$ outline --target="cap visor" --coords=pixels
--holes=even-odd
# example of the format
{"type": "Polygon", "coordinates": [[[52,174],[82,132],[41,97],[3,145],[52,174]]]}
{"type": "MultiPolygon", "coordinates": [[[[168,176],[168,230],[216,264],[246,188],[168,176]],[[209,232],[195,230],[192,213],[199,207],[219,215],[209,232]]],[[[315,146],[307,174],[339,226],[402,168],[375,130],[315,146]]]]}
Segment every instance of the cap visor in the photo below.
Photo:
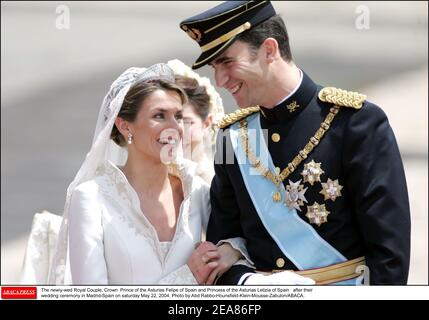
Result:
{"type": "Polygon", "coordinates": [[[237,36],[235,36],[227,41],[213,48],[202,53],[194,63],[192,66],[192,69],[197,69],[211,62],[225,51],[228,47],[234,43],[234,40],[236,40],[237,36]]]}

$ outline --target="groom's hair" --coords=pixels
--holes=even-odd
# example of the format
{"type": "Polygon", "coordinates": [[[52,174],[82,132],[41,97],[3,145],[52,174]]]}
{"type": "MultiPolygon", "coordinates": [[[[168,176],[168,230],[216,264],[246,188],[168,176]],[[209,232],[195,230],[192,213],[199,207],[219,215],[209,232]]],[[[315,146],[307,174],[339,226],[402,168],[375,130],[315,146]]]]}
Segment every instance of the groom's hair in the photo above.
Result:
{"type": "MultiPolygon", "coordinates": [[[[132,85],[126,95],[118,115],[121,118],[129,122],[135,121],[137,115],[145,99],[151,95],[154,92],[158,90],[171,91],[178,93],[181,99],[182,105],[187,103],[188,100],[185,92],[181,87],[174,83],[168,82],[161,80],[154,81],[139,81],[132,85]]],[[[110,137],[118,146],[126,146],[126,140],[114,124],[110,137]]]]}
{"type": "Polygon", "coordinates": [[[284,22],[280,15],[276,14],[276,15],[244,32],[235,39],[246,43],[249,45],[251,53],[255,56],[258,50],[264,41],[268,38],[273,38],[277,41],[280,52],[281,57],[287,62],[293,61],[287,30],[284,22]]]}

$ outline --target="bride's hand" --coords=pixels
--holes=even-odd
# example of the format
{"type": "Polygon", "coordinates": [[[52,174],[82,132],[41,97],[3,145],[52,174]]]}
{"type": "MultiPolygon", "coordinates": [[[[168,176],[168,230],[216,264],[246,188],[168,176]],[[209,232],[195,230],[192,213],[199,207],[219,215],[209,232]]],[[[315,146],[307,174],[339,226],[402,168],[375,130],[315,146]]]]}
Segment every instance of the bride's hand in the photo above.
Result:
{"type": "Polygon", "coordinates": [[[231,266],[240,259],[242,258],[242,254],[237,250],[232,247],[229,243],[224,243],[218,247],[218,251],[220,256],[218,260],[218,266],[211,272],[206,281],[205,285],[211,285],[215,283],[217,279],[225,272],[230,269],[231,266]]]}
{"type": "Polygon", "coordinates": [[[200,244],[193,252],[187,262],[189,268],[193,274],[199,285],[200,284],[206,284],[207,279],[214,269],[218,267],[219,264],[217,260],[218,260],[220,256],[217,248],[213,243],[207,241],[200,244]]]}

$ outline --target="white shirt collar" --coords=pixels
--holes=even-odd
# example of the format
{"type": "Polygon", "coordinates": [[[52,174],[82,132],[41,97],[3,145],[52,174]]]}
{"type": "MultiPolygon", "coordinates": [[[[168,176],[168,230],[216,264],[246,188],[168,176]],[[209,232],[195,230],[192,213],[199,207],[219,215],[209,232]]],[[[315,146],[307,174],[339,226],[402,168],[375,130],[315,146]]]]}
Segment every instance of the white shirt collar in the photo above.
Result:
{"type": "Polygon", "coordinates": [[[303,73],[299,68],[300,74],[300,79],[298,85],[284,98],[279,102],[276,104],[274,105],[277,106],[284,102],[285,101],[295,93],[299,88],[302,82],[303,78],[303,73]]]}

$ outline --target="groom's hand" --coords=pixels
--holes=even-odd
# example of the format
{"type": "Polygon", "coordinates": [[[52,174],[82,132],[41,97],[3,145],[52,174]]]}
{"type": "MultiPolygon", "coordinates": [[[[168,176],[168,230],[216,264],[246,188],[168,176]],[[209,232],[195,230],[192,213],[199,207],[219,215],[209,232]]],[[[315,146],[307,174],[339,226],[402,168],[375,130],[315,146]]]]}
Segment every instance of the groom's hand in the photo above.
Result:
{"type": "Polygon", "coordinates": [[[199,284],[206,284],[207,279],[213,270],[218,267],[219,263],[215,260],[219,259],[220,255],[219,256],[218,248],[212,243],[207,241],[201,243],[193,252],[187,263],[194,276],[199,284]]]}
{"type": "Polygon", "coordinates": [[[224,243],[218,247],[219,257],[218,262],[218,266],[211,272],[206,281],[206,285],[210,285],[215,284],[217,280],[222,274],[230,269],[232,265],[239,260],[242,256],[241,252],[235,249],[228,243],[224,243]]]}

